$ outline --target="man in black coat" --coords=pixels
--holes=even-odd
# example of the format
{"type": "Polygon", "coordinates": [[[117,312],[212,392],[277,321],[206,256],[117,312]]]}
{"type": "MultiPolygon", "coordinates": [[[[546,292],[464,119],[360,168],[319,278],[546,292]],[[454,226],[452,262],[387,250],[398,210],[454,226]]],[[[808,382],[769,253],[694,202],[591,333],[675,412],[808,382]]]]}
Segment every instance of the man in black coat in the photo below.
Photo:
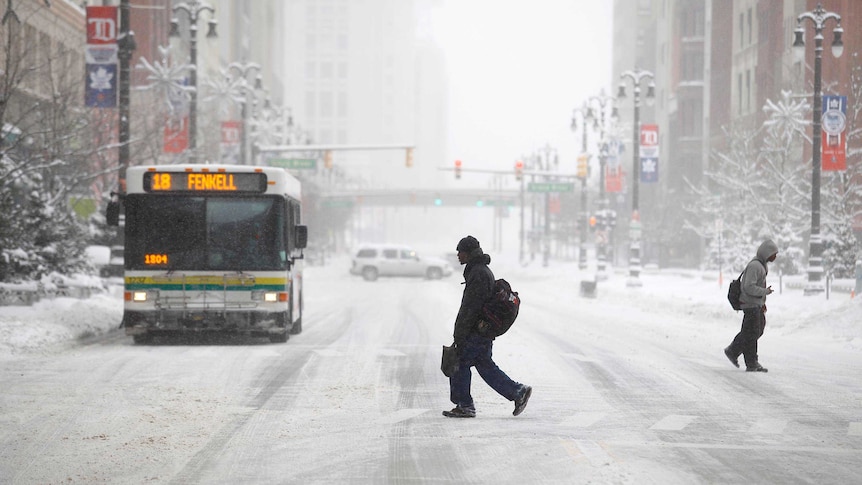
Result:
{"type": "Polygon", "coordinates": [[[493,295],[495,280],[494,275],[488,266],[491,258],[483,252],[478,241],[473,236],[465,236],[457,245],[459,263],[466,264],[464,271],[465,286],[459,311],[455,323],[453,336],[459,359],[457,370],[450,376],[450,400],[457,406],[450,411],[444,411],[443,415],[448,417],[469,418],[475,417],[476,413],[474,403],[470,392],[472,372],[470,367],[475,367],[482,379],[498,393],[515,404],[513,415],[517,416],[524,410],[531,395],[531,387],[513,381],[492,361],[492,351],[493,339],[479,334],[478,328],[482,323],[482,307],[493,295]]]}

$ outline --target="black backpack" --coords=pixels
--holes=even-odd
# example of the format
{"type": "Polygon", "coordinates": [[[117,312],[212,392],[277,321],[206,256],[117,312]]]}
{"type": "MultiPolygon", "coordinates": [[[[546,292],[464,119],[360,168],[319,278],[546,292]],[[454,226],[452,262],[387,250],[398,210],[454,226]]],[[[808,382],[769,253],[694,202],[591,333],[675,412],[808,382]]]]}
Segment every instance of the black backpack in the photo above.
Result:
{"type": "MultiPolygon", "coordinates": [[[[741,294],[741,280],[745,272],[745,268],[740,274],[738,278],[731,281],[728,291],[728,300],[732,308],[737,311],[741,310],[740,296],[741,294]]],[[[746,267],[747,270],[747,264],[746,267]]]]}
{"type": "Polygon", "coordinates": [[[483,305],[481,318],[482,322],[479,328],[481,334],[487,337],[497,337],[505,333],[511,327],[518,315],[520,303],[521,302],[517,292],[513,291],[509,283],[503,279],[496,279],[494,286],[494,292],[491,298],[483,305]]]}
{"type": "Polygon", "coordinates": [[[741,310],[740,296],[741,294],[741,279],[744,273],[744,269],[737,279],[732,280],[729,286],[728,293],[727,297],[730,304],[733,309],[737,311],[741,310]]]}

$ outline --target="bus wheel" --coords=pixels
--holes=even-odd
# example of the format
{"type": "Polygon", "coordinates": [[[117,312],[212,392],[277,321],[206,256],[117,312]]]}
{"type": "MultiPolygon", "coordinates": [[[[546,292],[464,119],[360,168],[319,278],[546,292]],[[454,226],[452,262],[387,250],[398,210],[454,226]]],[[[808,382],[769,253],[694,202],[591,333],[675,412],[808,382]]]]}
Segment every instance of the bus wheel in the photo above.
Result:
{"type": "Polygon", "coordinates": [[[378,272],[376,268],[372,267],[367,267],[363,269],[362,274],[363,278],[367,281],[375,281],[378,276],[378,272]]]}
{"type": "Polygon", "coordinates": [[[284,343],[288,341],[289,335],[287,331],[286,330],[282,333],[275,334],[271,334],[270,333],[269,338],[272,343],[284,343]]]}
{"type": "Polygon", "coordinates": [[[434,280],[442,278],[442,273],[441,269],[436,267],[433,267],[428,269],[427,273],[427,277],[434,280]]]}

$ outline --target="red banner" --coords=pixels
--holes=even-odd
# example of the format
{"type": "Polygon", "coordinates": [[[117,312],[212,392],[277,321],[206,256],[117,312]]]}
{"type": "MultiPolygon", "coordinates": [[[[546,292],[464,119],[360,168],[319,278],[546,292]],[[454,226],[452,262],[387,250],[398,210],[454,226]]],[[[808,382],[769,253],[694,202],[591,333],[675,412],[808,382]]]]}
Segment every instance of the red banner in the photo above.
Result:
{"type": "Polygon", "coordinates": [[[179,119],[169,117],[166,121],[164,129],[163,148],[163,153],[181,153],[188,148],[189,140],[189,134],[188,117],[184,117],[179,119]]]}
{"type": "Polygon", "coordinates": [[[605,173],[605,191],[609,193],[622,192],[623,186],[623,172],[621,168],[613,168],[607,167],[605,173]]]}

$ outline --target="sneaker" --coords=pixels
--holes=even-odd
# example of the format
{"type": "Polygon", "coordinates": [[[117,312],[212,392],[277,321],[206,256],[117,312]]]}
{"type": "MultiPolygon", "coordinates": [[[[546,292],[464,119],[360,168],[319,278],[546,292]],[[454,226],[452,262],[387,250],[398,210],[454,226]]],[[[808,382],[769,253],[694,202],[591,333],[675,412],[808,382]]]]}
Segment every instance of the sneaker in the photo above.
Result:
{"type": "Polygon", "coordinates": [[[738,356],[735,357],[731,352],[729,347],[724,349],[724,353],[728,359],[735,367],[739,368],[740,366],[738,360],[738,356]]]}
{"type": "Polygon", "coordinates": [[[515,400],[515,408],[513,412],[513,416],[517,416],[522,413],[526,406],[531,396],[532,388],[529,386],[523,386],[523,390],[520,397],[515,400]]]}
{"type": "Polygon", "coordinates": [[[764,373],[768,372],[768,369],[764,367],[759,364],[755,364],[757,365],[747,367],[745,372],[764,372],[764,373]]]}
{"type": "Polygon", "coordinates": [[[447,417],[454,418],[473,418],[477,415],[474,409],[470,409],[458,407],[454,407],[451,411],[443,411],[442,414],[447,417]]]}

